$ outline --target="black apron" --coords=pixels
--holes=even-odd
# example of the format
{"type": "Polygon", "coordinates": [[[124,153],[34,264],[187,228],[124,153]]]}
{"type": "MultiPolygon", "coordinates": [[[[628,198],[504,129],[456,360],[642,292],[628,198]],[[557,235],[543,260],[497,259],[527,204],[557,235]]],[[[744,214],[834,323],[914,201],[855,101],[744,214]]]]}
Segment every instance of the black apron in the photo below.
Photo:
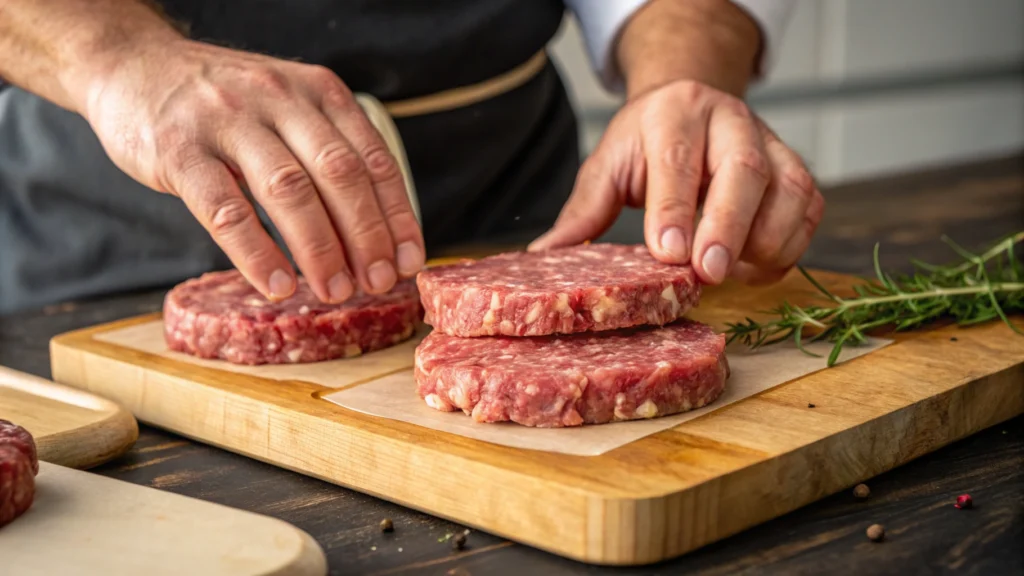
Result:
{"type": "MultiPolygon", "coordinates": [[[[230,262],[177,198],[144,188],[112,165],[84,119],[9,85],[0,89],[0,313],[118,292],[162,288],[207,271],[231,267],[230,262]]],[[[559,0],[167,0],[162,3],[168,16],[186,25],[190,37],[240,49],[329,66],[355,91],[368,93],[385,102],[421,96],[490,79],[520,65],[545,46],[557,30],[565,8],[559,0]]],[[[461,243],[527,241],[550,227],[570,192],[579,163],[576,122],[558,73],[550,62],[542,72],[522,86],[495,98],[455,110],[395,120],[403,139],[419,197],[428,254],[461,243]]],[[[281,239],[260,209],[262,219],[279,243],[281,239]]]]}

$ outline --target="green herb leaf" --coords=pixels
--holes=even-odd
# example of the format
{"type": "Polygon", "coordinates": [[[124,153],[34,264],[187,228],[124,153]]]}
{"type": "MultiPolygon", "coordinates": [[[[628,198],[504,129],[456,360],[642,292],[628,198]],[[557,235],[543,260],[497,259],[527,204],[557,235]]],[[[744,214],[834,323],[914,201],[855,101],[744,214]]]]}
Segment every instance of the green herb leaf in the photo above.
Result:
{"type": "Polygon", "coordinates": [[[1024,264],[1018,256],[1016,245],[1024,241],[1024,231],[1002,238],[980,255],[975,255],[943,235],[942,239],[961,260],[945,266],[912,260],[914,273],[907,275],[887,275],[880,263],[880,246],[876,244],[873,251],[873,268],[877,279],[862,279],[863,284],[851,287],[856,296],[846,299],[837,296],[802,267],[798,270],[825,299],[825,305],[800,307],[786,301],[766,313],[776,318],[762,323],[748,317],[742,322],[727,325],[728,343],[739,341],[753,348],[770,345],[792,338],[797,348],[809,355],[818,356],[805,347],[805,343],[822,340],[834,343],[827,363],[834,366],[844,345],[859,345],[865,342],[869,331],[888,326],[898,331],[914,329],[942,319],[950,319],[960,326],[968,326],[999,319],[1018,334],[1024,335],[1023,331],[1008,316],[1024,312],[1024,264]],[[809,325],[819,332],[808,339],[804,333],[809,325]]]}

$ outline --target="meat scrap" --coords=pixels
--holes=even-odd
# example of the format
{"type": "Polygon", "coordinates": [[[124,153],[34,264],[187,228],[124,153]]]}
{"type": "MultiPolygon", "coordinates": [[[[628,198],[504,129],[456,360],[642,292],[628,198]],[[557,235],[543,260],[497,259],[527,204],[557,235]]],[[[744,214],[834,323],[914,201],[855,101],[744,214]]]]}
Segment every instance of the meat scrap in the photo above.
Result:
{"type": "Polygon", "coordinates": [[[700,299],[700,284],[691,266],[668,265],[657,261],[643,245],[590,244],[539,252],[511,252],[477,260],[426,269],[416,277],[425,313],[425,321],[437,331],[459,337],[497,336],[539,336],[601,331],[645,325],[664,325],[683,317],[700,299]]]}
{"type": "Polygon", "coordinates": [[[165,339],[170,349],[203,358],[226,360],[233,363],[250,365],[315,362],[355,356],[394,345],[411,337],[422,316],[418,293],[413,280],[400,281],[389,293],[378,295],[359,294],[340,304],[324,304],[317,298],[304,278],[300,277],[294,295],[284,301],[273,302],[265,298],[236,270],[206,273],[200,277],[183,282],[167,293],[164,304],[165,339]]]}
{"type": "Polygon", "coordinates": [[[0,527],[10,523],[30,508],[35,495],[35,477],[38,473],[38,462],[35,442],[30,433],[23,428],[9,421],[0,419],[0,527]]]}

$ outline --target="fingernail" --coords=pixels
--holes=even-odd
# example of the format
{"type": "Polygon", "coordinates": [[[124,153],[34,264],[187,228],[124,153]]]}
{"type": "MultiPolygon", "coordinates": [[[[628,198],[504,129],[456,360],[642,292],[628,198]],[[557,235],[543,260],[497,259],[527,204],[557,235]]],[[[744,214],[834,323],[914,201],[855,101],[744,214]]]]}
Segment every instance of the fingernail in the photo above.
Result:
{"type": "Polygon", "coordinates": [[[688,258],[686,238],[681,228],[677,227],[670,227],[663,231],[660,240],[661,248],[674,258],[680,261],[684,261],[688,258]]]}
{"type": "Polygon", "coordinates": [[[354,290],[353,284],[348,275],[343,272],[339,272],[330,279],[328,283],[328,290],[330,298],[334,302],[341,302],[350,297],[354,290]]]}
{"type": "Polygon", "coordinates": [[[393,286],[397,279],[395,270],[391,263],[385,260],[380,260],[370,265],[367,271],[370,284],[374,291],[379,292],[384,292],[388,290],[393,286]]]}
{"type": "Polygon", "coordinates": [[[424,264],[424,256],[418,245],[412,242],[406,242],[399,245],[397,249],[397,262],[399,271],[405,276],[410,276],[420,271],[424,264]]]}
{"type": "Polygon", "coordinates": [[[727,249],[720,245],[716,244],[710,247],[706,250],[702,260],[702,265],[707,275],[716,283],[722,282],[727,274],[730,261],[730,257],[727,249]]]}
{"type": "Polygon", "coordinates": [[[273,298],[285,298],[291,295],[295,288],[295,283],[292,277],[288,273],[281,269],[277,269],[269,276],[269,289],[273,298]]]}

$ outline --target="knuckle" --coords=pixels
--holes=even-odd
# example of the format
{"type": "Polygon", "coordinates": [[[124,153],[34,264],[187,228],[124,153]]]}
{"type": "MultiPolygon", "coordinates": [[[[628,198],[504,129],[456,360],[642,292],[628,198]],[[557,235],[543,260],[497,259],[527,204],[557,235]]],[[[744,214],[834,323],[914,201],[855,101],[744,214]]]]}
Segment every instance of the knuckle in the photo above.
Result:
{"type": "Polygon", "coordinates": [[[660,213],[676,216],[684,220],[691,217],[696,213],[696,202],[694,198],[681,195],[666,195],[658,200],[655,206],[655,210],[660,213]]]}
{"type": "Polygon", "coordinates": [[[338,256],[340,249],[339,244],[329,237],[318,237],[308,242],[301,250],[305,256],[316,261],[334,260],[338,256]]]}
{"type": "Polygon", "coordinates": [[[295,206],[304,204],[310,201],[315,193],[311,180],[303,169],[295,164],[287,164],[272,171],[265,181],[265,188],[268,199],[286,205],[295,206]]]}
{"type": "Polygon", "coordinates": [[[272,94],[281,94],[287,92],[290,86],[287,76],[279,70],[269,66],[258,66],[253,68],[249,71],[250,81],[258,88],[272,94]]]}
{"type": "Polygon", "coordinates": [[[363,156],[366,167],[372,180],[378,182],[389,181],[401,177],[401,172],[397,160],[386,148],[376,145],[368,148],[364,151],[363,156]]]}
{"type": "Polygon", "coordinates": [[[230,90],[222,85],[207,82],[203,84],[200,91],[202,100],[204,105],[209,108],[237,111],[242,108],[242,104],[241,99],[230,90]]]}
{"type": "Polygon", "coordinates": [[[694,102],[699,100],[705,96],[709,89],[706,85],[691,79],[680,79],[671,83],[671,91],[673,95],[673,99],[677,101],[680,99],[686,102],[694,102]]]}
{"type": "Polygon", "coordinates": [[[363,179],[367,176],[366,168],[357,153],[349,147],[339,142],[335,142],[325,147],[316,157],[315,164],[318,172],[329,184],[337,186],[344,186],[363,179]]]}
{"type": "Polygon", "coordinates": [[[313,65],[309,67],[309,75],[310,81],[314,87],[320,91],[326,97],[348,100],[352,97],[352,93],[344,83],[333,71],[326,67],[321,65],[313,65]]]}
{"type": "Polygon", "coordinates": [[[233,197],[224,200],[214,205],[208,219],[212,234],[216,236],[228,236],[252,223],[255,213],[250,204],[241,197],[233,197]]]}
{"type": "Polygon", "coordinates": [[[684,142],[674,142],[665,147],[662,157],[664,166],[676,173],[688,182],[699,182],[703,176],[701,168],[697,163],[693,161],[694,155],[694,150],[692,146],[684,142]]]}
{"type": "Polygon", "coordinates": [[[823,195],[815,188],[808,212],[808,218],[815,227],[820,223],[824,215],[825,209],[825,201],[823,195]]]}
{"type": "Polygon", "coordinates": [[[190,187],[197,171],[207,162],[208,158],[202,148],[191,143],[176,140],[161,143],[157,150],[157,157],[164,159],[157,170],[156,178],[161,186],[169,190],[173,190],[179,195],[190,187]]]}
{"type": "Polygon", "coordinates": [[[374,250],[382,245],[382,238],[389,238],[389,233],[384,222],[376,219],[362,219],[352,225],[349,232],[351,236],[352,242],[358,249],[365,250],[374,250]]]}
{"type": "Polygon", "coordinates": [[[760,150],[754,147],[746,147],[734,151],[731,155],[731,161],[737,166],[743,169],[754,173],[766,182],[770,177],[770,164],[765,154],[760,150]]]}
{"type": "Polygon", "coordinates": [[[783,238],[777,234],[771,233],[767,231],[753,230],[751,234],[750,252],[756,262],[769,263],[776,262],[780,258],[783,248],[783,238]]]}
{"type": "Polygon", "coordinates": [[[381,211],[385,219],[390,222],[394,222],[406,217],[409,218],[409,225],[418,226],[411,208],[405,195],[392,197],[387,199],[381,197],[380,202],[381,211]]]}
{"type": "Polygon", "coordinates": [[[782,170],[779,176],[780,189],[799,198],[809,201],[813,198],[816,191],[815,183],[812,177],[804,167],[800,166],[786,168],[782,170]]]}
{"type": "Polygon", "coordinates": [[[721,107],[731,114],[743,119],[754,121],[755,115],[746,102],[741,99],[731,95],[724,95],[716,106],[721,107]]]}

